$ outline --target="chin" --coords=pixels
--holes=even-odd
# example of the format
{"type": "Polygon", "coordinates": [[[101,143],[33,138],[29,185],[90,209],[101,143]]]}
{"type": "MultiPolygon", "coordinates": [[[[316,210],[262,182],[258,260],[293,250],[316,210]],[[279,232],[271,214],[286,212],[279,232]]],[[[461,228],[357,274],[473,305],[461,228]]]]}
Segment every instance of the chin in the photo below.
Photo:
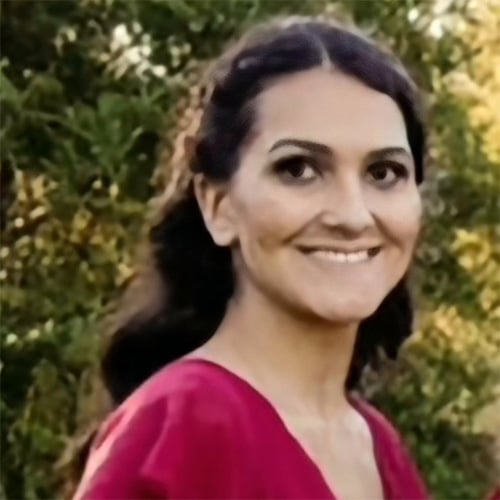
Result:
{"type": "Polygon", "coordinates": [[[342,301],[342,303],[326,304],[322,307],[317,304],[314,310],[315,315],[321,317],[323,320],[334,323],[358,323],[364,320],[373,314],[374,314],[381,302],[379,301],[371,301],[367,302],[366,300],[361,301],[358,299],[351,301],[342,301]]]}

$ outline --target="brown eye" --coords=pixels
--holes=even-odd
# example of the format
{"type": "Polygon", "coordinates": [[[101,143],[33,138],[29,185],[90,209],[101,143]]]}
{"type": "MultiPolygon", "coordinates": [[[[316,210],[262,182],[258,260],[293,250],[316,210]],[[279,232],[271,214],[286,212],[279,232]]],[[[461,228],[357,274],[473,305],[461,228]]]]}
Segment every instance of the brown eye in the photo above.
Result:
{"type": "Polygon", "coordinates": [[[370,178],[370,182],[382,188],[387,188],[392,186],[401,180],[408,177],[408,170],[403,165],[396,162],[386,161],[376,163],[370,166],[368,170],[368,174],[370,178]]]}
{"type": "Polygon", "coordinates": [[[294,156],[277,161],[274,167],[274,171],[280,176],[288,180],[302,182],[306,182],[312,180],[317,177],[318,173],[315,164],[311,159],[304,156],[294,156]]]}

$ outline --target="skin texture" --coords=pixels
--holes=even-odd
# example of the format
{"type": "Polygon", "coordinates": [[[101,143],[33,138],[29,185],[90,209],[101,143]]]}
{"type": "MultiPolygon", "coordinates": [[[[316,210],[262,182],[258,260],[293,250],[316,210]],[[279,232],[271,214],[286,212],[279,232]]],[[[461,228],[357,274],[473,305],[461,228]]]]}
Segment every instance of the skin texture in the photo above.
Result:
{"type": "Polygon", "coordinates": [[[328,484],[339,498],[382,498],[382,490],[373,452],[371,435],[364,420],[347,402],[344,387],[359,323],[373,313],[408,269],[420,228],[421,204],[403,118],[395,101],[334,69],[316,68],[277,79],[256,98],[257,119],[253,133],[241,151],[239,169],[228,184],[212,184],[201,177],[195,178],[196,194],[208,229],[217,244],[232,247],[237,287],[223,322],[213,338],[191,356],[208,358],[225,366],[247,380],[273,404],[291,432],[319,467],[328,484]],[[337,263],[311,252],[317,248],[348,252],[375,247],[379,252],[366,261],[357,263],[337,263]]]}

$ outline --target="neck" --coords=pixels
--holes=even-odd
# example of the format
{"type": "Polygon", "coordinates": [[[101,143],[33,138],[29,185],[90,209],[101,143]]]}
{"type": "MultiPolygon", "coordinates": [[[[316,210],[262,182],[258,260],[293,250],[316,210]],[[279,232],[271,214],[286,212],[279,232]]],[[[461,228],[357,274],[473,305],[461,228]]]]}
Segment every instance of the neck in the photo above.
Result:
{"type": "Polygon", "coordinates": [[[243,294],[231,301],[224,320],[214,337],[203,349],[209,356],[228,364],[233,370],[251,381],[287,413],[296,415],[305,414],[325,417],[346,408],[345,384],[353,353],[358,323],[335,324],[297,316],[273,303],[261,295],[253,293],[251,297],[243,294]]]}

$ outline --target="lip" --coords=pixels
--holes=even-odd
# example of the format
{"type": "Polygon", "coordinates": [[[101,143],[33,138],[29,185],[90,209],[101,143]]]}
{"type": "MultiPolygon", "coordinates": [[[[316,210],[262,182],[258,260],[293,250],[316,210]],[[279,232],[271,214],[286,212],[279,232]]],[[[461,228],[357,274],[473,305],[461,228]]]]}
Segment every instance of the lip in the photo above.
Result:
{"type": "Polygon", "coordinates": [[[347,248],[339,246],[327,245],[303,246],[299,246],[298,249],[302,252],[307,254],[320,251],[341,253],[348,254],[362,252],[367,251],[371,257],[380,252],[382,245],[378,244],[367,244],[365,245],[360,245],[351,248],[347,248]]]}

